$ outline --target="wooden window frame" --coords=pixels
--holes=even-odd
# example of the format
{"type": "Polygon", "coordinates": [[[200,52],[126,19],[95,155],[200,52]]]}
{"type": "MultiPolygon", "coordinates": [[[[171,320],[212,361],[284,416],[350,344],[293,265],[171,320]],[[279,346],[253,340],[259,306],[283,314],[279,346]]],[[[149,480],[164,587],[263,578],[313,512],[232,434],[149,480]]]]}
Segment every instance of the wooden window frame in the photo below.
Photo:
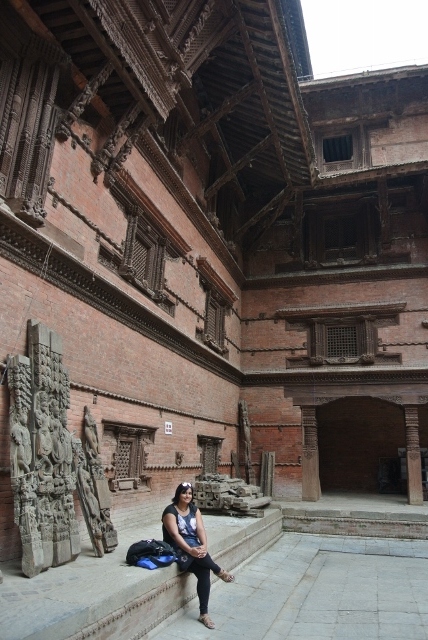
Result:
{"type": "Polygon", "coordinates": [[[109,482],[110,490],[114,492],[130,490],[134,489],[148,491],[151,489],[151,476],[146,474],[145,470],[148,453],[147,448],[148,445],[153,445],[157,428],[153,427],[134,425],[118,421],[112,421],[102,420],[105,435],[109,434],[115,438],[116,446],[111,465],[106,471],[109,482]],[[128,474],[124,476],[116,471],[116,462],[121,442],[130,443],[128,470],[128,474]]]}
{"type": "Polygon", "coordinates": [[[326,129],[317,132],[315,137],[316,153],[321,174],[341,173],[355,170],[363,166],[363,151],[362,153],[363,142],[361,138],[361,132],[359,127],[332,130],[326,129]],[[352,139],[352,158],[346,160],[342,160],[327,162],[324,159],[324,140],[344,137],[349,135],[352,139]]]}
{"type": "Polygon", "coordinates": [[[339,365],[374,364],[377,351],[377,330],[375,326],[376,317],[369,315],[365,316],[341,318],[312,318],[309,324],[309,343],[308,348],[309,360],[310,366],[333,365],[339,365]],[[353,356],[328,357],[328,333],[327,329],[333,327],[356,327],[356,343],[357,355],[353,356]]]}
{"type": "Polygon", "coordinates": [[[360,265],[371,265],[376,263],[379,257],[378,246],[378,232],[375,212],[370,202],[361,203],[350,203],[344,210],[318,209],[309,211],[305,217],[305,269],[317,269],[337,267],[350,267],[360,265]],[[355,256],[351,255],[351,247],[340,247],[336,249],[326,249],[326,221],[334,221],[338,224],[344,225],[347,218],[355,217],[356,233],[355,256]],[[326,255],[328,250],[331,255],[326,255]]]}
{"type": "Polygon", "coordinates": [[[127,232],[122,262],[118,270],[119,274],[143,292],[155,302],[164,308],[170,315],[174,315],[175,307],[175,302],[171,300],[164,290],[164,281],[165,261],[168,250],[168,240],[147,220],[140,206],[132,206],[129,211],[127,232]],[[139,272],[137,261],[138,246],[143,247],[147,253],[144,272],[139,272]]]}

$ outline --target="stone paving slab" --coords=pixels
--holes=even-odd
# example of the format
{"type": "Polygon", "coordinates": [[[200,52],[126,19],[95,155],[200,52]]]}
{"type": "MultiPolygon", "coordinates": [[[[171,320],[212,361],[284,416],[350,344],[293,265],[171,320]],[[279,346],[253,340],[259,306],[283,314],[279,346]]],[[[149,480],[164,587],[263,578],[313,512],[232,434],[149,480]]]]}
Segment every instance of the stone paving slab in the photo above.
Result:
{"type": "Polygon", "coordinates": [[[192,640],[245,638],[249,640],[375,640],[391,639],[410,640],[428,640],[428,541],[342,537],[291,533],[285,533],[274,545],[238,570],[235,584],[216,583],[210,598],[210,614],[216,624],[216,630],[210,631],[197,622],[198,612],[197,602],[193,601],[173,617],[148,634],[150,640],[171,640],[177,638],[192,640]]]}

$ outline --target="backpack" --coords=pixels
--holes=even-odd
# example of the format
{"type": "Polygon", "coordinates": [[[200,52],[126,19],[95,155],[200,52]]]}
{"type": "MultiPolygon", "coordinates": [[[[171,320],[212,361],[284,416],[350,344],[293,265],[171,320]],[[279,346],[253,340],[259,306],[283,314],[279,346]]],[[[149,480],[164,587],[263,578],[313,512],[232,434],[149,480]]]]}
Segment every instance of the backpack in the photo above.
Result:
{"type": "Polygon", "coordinates": [[[126,564],[133,566],[138,566],[150,569],[169,566],[177,559],[175,551],[167,542],[150,539],[140,541],[132,544],[129,548],[126,557],[126,564]]]}

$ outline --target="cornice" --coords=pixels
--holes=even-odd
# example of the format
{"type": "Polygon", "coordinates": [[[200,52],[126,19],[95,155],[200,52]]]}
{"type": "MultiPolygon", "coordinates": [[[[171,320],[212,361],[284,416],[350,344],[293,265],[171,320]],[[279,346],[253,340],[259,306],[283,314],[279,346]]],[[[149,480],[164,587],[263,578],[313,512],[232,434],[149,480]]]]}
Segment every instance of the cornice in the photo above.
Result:
{"type": "Polygon", "coordinates": [[[407,303],[403,301],[398,302],[383,302],[367,304],[355,303],[351,302],[338,305],[306,306],[291,308],[278,309],[275,313],[276,317],[294,321],[316,317],[328,317],[336,315],[345,316],[353,316],[363,314],[374,314],[377,316],[396,314],[404,311],[407,303]]]}
{"type": "MultiPolygon", "coordinates": [[[[132,396],[127,396],[103,389],[91,386],[71,380],[70,385],[71,389],[90,394],[96,397],[101,396],[129,404],[134,404],[138,406],[143,406],[157,411],[162,415],[163,413],[183,416],[195,420],[218,424],[225,426],[238,427],[239,425],[234,422],[230,422],[204,415],[178,409],[171,406],[157,404],[132,396]]],[[[111,420],[110,423],[121,424],[116,421],[111,420]]]]}
{"type": "Polygon", "coordinates": [[[384,280],[390,280],[416,278],[426,278],[428,275],[428,264],[401,264],[393,265],[367,266],[359,269],[355,268],[335,270],[295,272],[288,274],[278,274],[260,277],[248,277],[242,289],[249,290],[285,288],[290,288],[295,286],[310,285],[320,286],[324,284],[354,282],[358,282],[384,280]]]}
{"type": "Polygon", "coordinates": [[[2,209],[0,213],[0,255],[20,266],[82,301],[124,325],[199,366],[225,379],[234,384],[239,385],[242,377],[240,371],[198,342],[185,335],[113,284],[81,263],[53,242],[41,236],[13,215],[2,209]]]}
{"type": "Polygon", "coordinates": [[[420,383],[428,384],[428,368],[390,368],[386,367],[381,370],[367,367],[363,369],[355,370],[326,367],[318,370],[313,369],[305,371],[287,370],[280,371],[250,372],[243,373],[243,386],[289,386],[327,384],[382,384],[407,383],[411,384],[420,383]]]}
{"type": "Polygon", "coordinates": [[[195,227],[213,250],[239,286],[241,288],[246,278],[229,251],[226,242],[219,232],[214,228],[184,184],[181,178],[148,130],[144,130],[136,144],[138,150],[179,205],[195,227]]]}

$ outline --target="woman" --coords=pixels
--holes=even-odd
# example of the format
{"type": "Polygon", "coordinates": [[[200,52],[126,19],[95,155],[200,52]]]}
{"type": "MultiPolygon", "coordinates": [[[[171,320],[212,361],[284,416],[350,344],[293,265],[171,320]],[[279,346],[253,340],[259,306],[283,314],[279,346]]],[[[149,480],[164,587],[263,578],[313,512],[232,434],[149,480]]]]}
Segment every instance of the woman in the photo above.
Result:
{"type": "Polygon", "coordinates": [[[200,615],[198,620],[210,629],[214,629],[215,625],[208,615],[208,605],[210,590],[210,569],[225,582],[234,582],[234,576],[218,566],[212,559],[207,551],[207,538],[200,511],[193,503],[193,489],[191,483],[183,481],[177,488],[171,504],[164,511],[162,515],[163,531],[163,539],[174,547],[178,552],[180,569],[189,571],[197,577],[197,590],[200,607],[200,615]]]}

